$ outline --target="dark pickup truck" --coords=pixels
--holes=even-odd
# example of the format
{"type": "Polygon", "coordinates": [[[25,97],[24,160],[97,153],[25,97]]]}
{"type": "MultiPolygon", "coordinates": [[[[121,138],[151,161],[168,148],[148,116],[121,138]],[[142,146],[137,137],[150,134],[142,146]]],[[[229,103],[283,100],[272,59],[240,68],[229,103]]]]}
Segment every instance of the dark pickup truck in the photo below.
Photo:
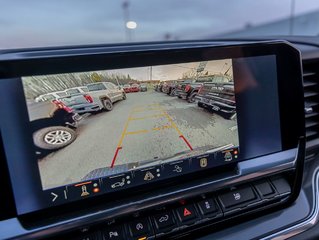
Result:
{"type": "Polygon", "coordinates": [[[186,80],[177,85],[175,92],[175,95],[180,98],[185,99],[189,101],[191,94],[192,94],[195,87],[196,86],[202,84],[198,84],[197,85],[196,80],[186,80]]]}
{"type": "Polygon", "coordinates": [[[202,85],[195,99],[198,100],[198,106],[215,112],[227,119],[234,119],[236,116],[235,95],[234,91],[234,87],[233,83],[215,83],[207,82],[202,85]]]}

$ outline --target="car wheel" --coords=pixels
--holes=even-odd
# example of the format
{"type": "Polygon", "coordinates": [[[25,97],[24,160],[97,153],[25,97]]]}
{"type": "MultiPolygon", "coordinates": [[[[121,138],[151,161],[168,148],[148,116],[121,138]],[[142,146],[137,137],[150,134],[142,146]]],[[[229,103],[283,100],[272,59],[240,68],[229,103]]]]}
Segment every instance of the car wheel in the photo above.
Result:
{"type": "Polygon", "coordinates": [[[47,127],[34,132],[33,136],[34,144],[39,148],[46,150],[56,150],[64,147],[72,143],[76,138],[76,132],[73,130],[69,128],[60,126],[54,126],[52,127],[47,127]]]}
{"type": "Polygon", "coordinates": [[[196,99],[195,98],[197,94],[195,91],[194,93],[193,93],[189,96],[188,101],[190,103],[194,103],[196,99]]]}
{"type": "Polygon", "coordinates": [[[127,98],[125,93],[123,93],[122,99],[125,100],[127,99],[125,98],[127,98]]]}
{"type": "Polygon", "coordinates": [[[113,102],[112,104],[111,100],[107,99],[105,99],[104,98],[103,103],[104,110],[109,111],[111,111],[113,108],[113,102]]]}

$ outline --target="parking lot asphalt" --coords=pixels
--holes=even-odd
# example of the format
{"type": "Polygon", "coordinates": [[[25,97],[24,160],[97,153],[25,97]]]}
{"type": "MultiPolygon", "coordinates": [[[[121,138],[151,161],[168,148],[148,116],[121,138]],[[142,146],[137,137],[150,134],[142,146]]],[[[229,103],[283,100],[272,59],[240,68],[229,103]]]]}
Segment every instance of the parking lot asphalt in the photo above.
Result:
{"type": "Polygon", "coordinates": [[[115,103],[112,111],[91,115],[81,121],[77,130],[77,138],[73,143],[66,147],[48,155],[39,161],[40,174],[44,189],[65,185],[81,181],[87,174],[95,169],[109,167],[140,161],[160,159],[170,157],[178,153],[209,145],[215,147],[230,144],[238,145],[237,127],[236,120],[227,120],[215,114],[200,108],[194,103],[188,103],[187,101],[149,90],[148,92],[129,93],[126,100],[115,103]]]}

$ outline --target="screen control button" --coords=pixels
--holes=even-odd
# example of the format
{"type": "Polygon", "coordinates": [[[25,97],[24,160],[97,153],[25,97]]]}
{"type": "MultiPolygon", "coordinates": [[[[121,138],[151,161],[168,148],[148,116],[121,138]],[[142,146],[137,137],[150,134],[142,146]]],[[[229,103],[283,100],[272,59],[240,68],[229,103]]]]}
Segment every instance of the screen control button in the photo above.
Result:
{"type": "Polygon", "coordinates": [[[125,173],[127,174],[120,174],[115,176],[111,176],[105,179],[103,179],[104,184],[106,185],[106,189],[109,191],[120,190],[129,186],[132,185],[132,177],[130,173],[125,173]]]}
{"type": "Polygon", "coordinates": [[[273,195],[275,192],[272,186],[271,186],[267,180],[263,180],[263,181],[258,182],[254,184],[255,188],[257,189],[261,196],[265,197],[273,195]]]}
{"type": "Polygon", "coordinates": [[[122,240],[126,239],[124,235],[123,228],[122,226],[110,226],[112,227],[108,227],[104,232],[103,230],[103,235],[105,240],[122,240]]]}
{"type": "Polygon", "coordinates": [[[218,211],[218,209],[214,200],[212,199],[207,199],[203,200],[197,203],[199,207],[201,213],[206,216],[206,215],[210,215],[214,213],[217,213],[218,211]]]}
{"type": "Polygon", "coordinates": [[[241,187],[230,191],[219,195],[219,198],[224,208],[229,208],[237,206],[244,204],[247,204],[253,201],[257,198],[253,190],[250,186],[244,186],[246,187],[241,187]]]}
{"type": "Polygon", "coordinates": [[[169,177],[178,175],[182,175],[186,173],[190,172],[190,161],[188,158],[187,160],[183,160],[170,163],[164,164],[164,169],[163,174],[165,177],[169,177]]]}
{"type": "Polygon", "coordinates": [[[149,236],[151,231],[150,230],[150,225],[147,219],[145,218],[143,219],[138,219],[134,221],[129,223],[128,225],[129,225],[130,232],[133,237],[144,237],[149,236]]]}
{"type": "Polygon", "coordinates": [[[143,183],[145,183],[143,184],[150,182],[157,180],[157,179],[162,177],[162,173],[161,166],[156,167],[152,168],[151,168],[139,170],[135,170],[134,173],[134,177],[138,184],[143,183]]]}
{"type": "Polygon", "coordinates": [[[171,212],[164,212],[159,214],[158,214],[153,217],[154,219],[157,230],[162,231],[160,230],[165,230],[173,226],[174,226],[175,223],[173,215],[171,212]]]}
{"type": "Polygon", "coordinates": [[[180,222],[185,223],[192,223],[196,221],[198,217],[195,209],[194,205],[188,204],[190,205],[187,205],[180,207],[176,209],[177,214],[180,221],[180,222]]]}
{"type": "Polygon", "coordinates": [[[97,240],[99,239],[95,233],[92,233],[88,234],[80,235],[74,238],[71,239],[73,240],[97,240]]]}
{"type": "Polygon", "coordinates": [[[281,177],[273,177],[271,180],[276,189],[279,194],[287,194],[291,193],[291,188],[287,180],[281,177]]]}

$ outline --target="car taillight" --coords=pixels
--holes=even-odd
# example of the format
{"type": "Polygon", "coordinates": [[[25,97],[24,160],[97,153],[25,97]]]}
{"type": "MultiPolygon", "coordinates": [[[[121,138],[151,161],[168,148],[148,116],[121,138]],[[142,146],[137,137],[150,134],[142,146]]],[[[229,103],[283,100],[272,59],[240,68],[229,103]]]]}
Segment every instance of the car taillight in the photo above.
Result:
{"type": "Polygon", "coordinates": [[[93,103],[93,98],[89,95],[84,95],[84,97],[89,103],[93,103]]]}
{"type": "Polygon", "coordinates": [[[191,88],[190,85],[186,85],[185,90],[185,92],[188,92],[190,89],[191,88]]]}
{"type": "Polygon", "coordinates": [[[61,101],[57,100],[53,100],[52,103],[56,104],[58,107],[58,108],[63,109],[69,113],[72,113],[73,111],[73,109],[69,107],[68,107],[61,101]]]}
{"type": "Polygon", "coordinates": [[[69,107],[65,106],[62,108],[69,113],[72,113],[73,111],[73,109],[69,107]]]}

